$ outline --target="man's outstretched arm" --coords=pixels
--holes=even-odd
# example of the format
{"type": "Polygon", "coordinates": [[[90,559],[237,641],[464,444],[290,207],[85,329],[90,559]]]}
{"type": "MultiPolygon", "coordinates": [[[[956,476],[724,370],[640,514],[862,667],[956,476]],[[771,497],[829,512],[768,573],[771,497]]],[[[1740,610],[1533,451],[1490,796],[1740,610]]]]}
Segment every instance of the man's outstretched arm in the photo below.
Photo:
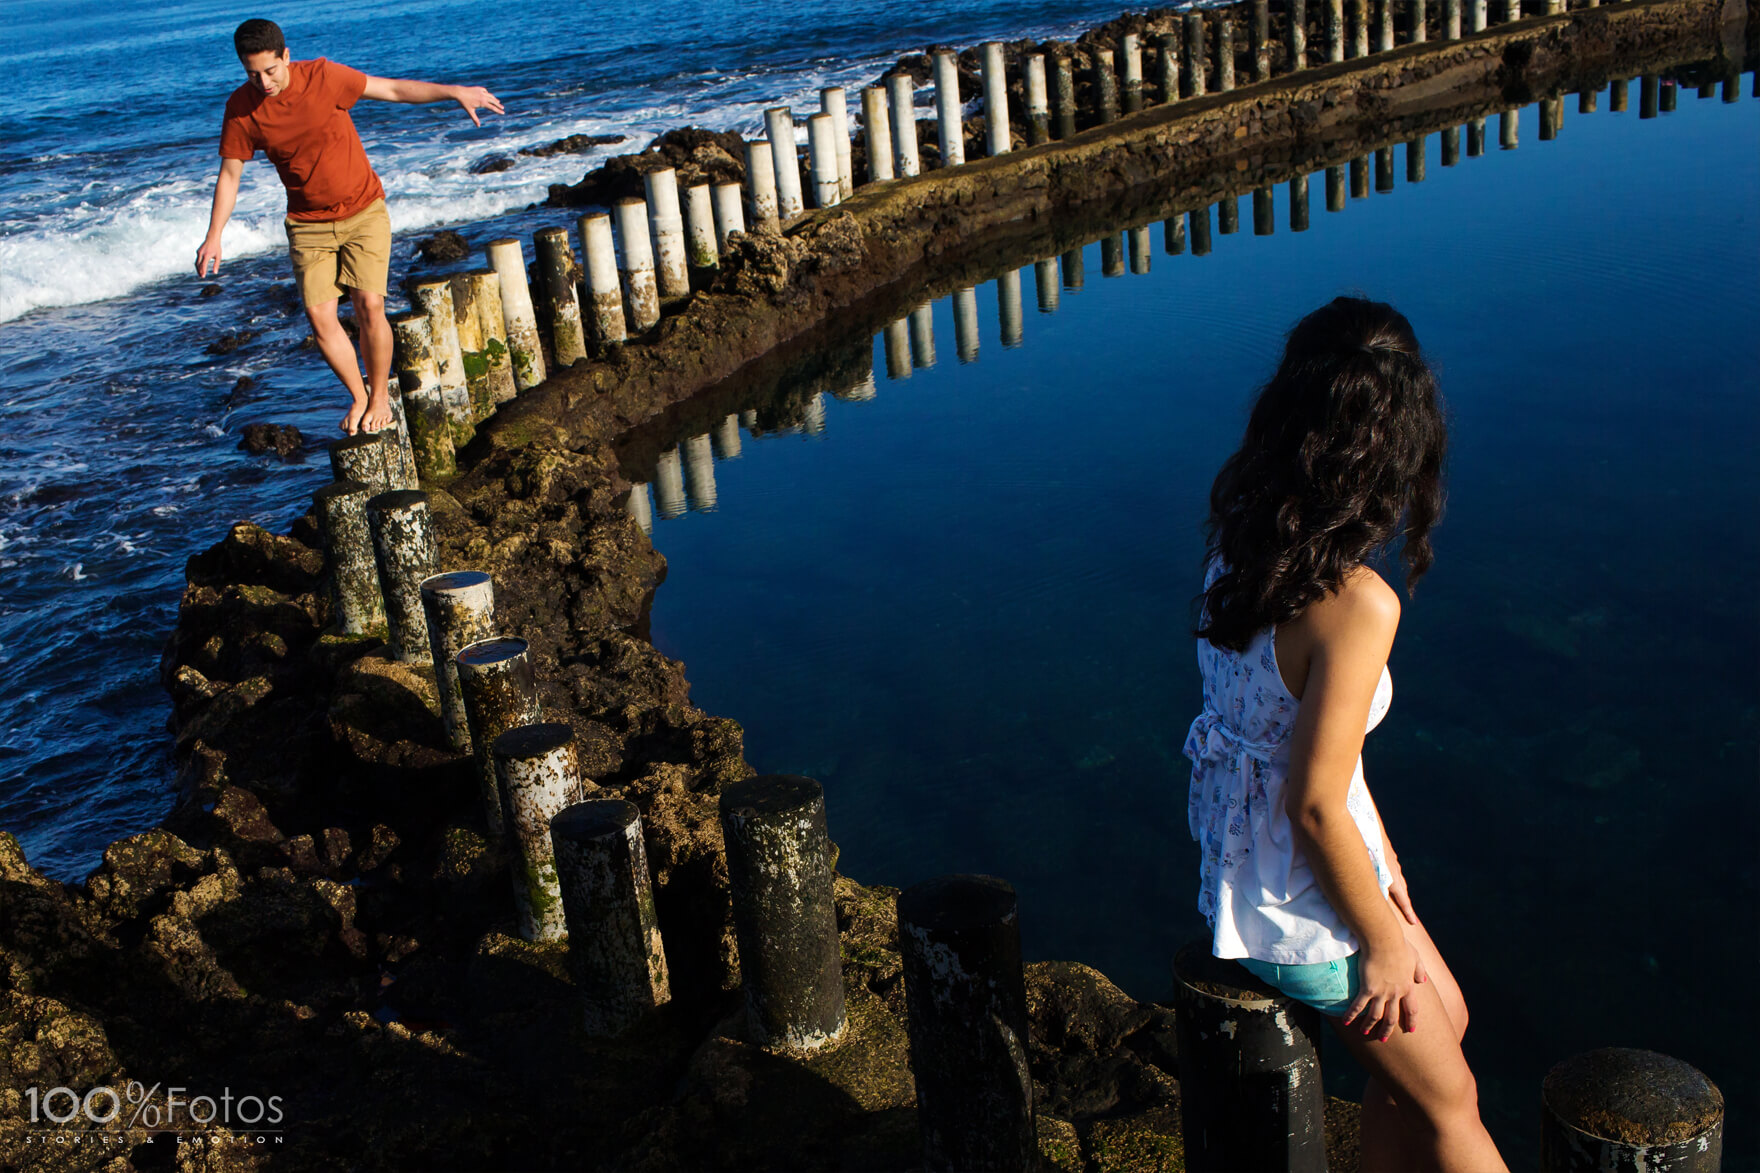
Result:
{"type": "Polygon", "coordinates": [[[239,187],[244,160],[235,158],[222,158],[213,197],[209,230],[203,244],[198,251],[196,262],[196,274],[201,278],[218,272],[221,258],[221,241],[222,231],[234,208],[239,187]]]}
{"type": "Polygon", "coordinates": [[[410,104],[425,104],[449,100],[458,102],[477,125],[481,125],[477,109],[487,109],[501,115],[504,110],[499,100],[484,87],[451,85],[412,80],[383,78],[368,75],[362,96],[369,99],[410,104]]]}

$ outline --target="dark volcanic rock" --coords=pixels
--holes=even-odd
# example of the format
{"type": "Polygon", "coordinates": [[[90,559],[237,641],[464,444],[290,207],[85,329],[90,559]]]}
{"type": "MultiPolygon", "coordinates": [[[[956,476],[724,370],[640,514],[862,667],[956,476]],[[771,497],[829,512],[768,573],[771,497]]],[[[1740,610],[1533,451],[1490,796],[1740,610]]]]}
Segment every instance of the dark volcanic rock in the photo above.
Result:
{"type": "Polygon", "coordinates": [[[620,199],[644,196],[643,174],[668,167],[676,169],[680,191],[702,183],[744,182],[744,139],[740,134],[689,127],[667,132],[640,153],[615,156],[574,185],[552,184],[545,203],[550,206],[608,206],[620,199]]]}
{"type": "Polygon", "coordinates": [[[614,145],[627,141],[627,136],[619,134],[595,135],[575,134],[538,147],[521,148],[518,153],[523,156],[548,157],[560,154],[586,154],[602,145],[614,145]]]}
{"type": "Polygon", "coordinates": [[[245,425],[239,447],[248,452],[259,454],[272,451],[284,459],[300,453],[303,443],[303,436],[297,427],[283,424],[259,422],[245,425]]]}
{"type": "Polygon", "coordinates": [[[472,164],[469,169],[469,173],[476,175],[489,174],[503,172],[511,169],[518,164],[515,157],[505,154],[496,154],[483,157],[472,164]]]}
{"type": "Polygon", "coordinates": [[[445,263],[463,259],[470,254],[469,246],[461,235],[454,231],[444,230],[418,242],[416,248],[423,261],[430,263],[445,263]]]}
{"type": "Polygon", "coordinates": [[[219,295],[222,291],[222,286],[217,283],[208,283],[203,286],[199,292],[199,296],[203,298],[210,298],[219,295]]]}
{"type": "Polygon", "coordinates": [[[258,336],[258,332],[250,330],[241,330],[233,332],[228,332],[207,347],[206,352],[212,355],[223,355],[232,353],[258,336]]]}

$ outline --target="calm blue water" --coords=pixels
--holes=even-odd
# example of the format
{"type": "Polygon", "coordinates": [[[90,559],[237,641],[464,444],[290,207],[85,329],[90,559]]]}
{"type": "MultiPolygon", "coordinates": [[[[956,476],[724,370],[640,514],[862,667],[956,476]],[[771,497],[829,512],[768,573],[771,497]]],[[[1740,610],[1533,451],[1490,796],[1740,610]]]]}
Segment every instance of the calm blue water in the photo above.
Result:
{"type": "Polygon", "coordinates": [[[1396,189],[1326,214],[1322,176],[1312,179],[1312,229],[1290,233],[1288,186],[1276,189],[1277,234],[1254,238],[1250,198],[1240,200],[1241,234],[1216,236],[1210,256],[1165,255],[1158,224],[1149,274],[1102,280],[1100,244],[1085,249],[1085,288],[1036,313],[1034,267],[1023,268],[1024,344],[1002,346],[996,282],[977,288],[978,361],[959,363],[950,301],[932,306],[936,365],[890,380],[878,338],[872,400],[819,399],[823,425],[743,443],[739,458],[714,463],[716,507],[655,525],[671,573],[654,606],[654,641],[686,664],[697,705],[740,720],[756,767],[819,777],[847,873],[900,886],[953,870],[996,873],[1016,884],[1029,956],[1086,960],[1142,998],[1169,994],[1168,958],[1201,931],[1180,745],[1200,701],[1187,604],[1200,585],[1201,526],[1210,479],[1239,441],[1251,392],[1273,370],[1285,329],[1332,295],[1361,290],[1407,313],[1438,370],[1453,414],[1449,506],[1431,575],[1407,603],[1392,657],[1393,709],[1365,746],[1366,772],[1426,923],[1458,976],[1474,1017],[1467,1041],[1490,1123],[1516,1169],[1536,1159],[1539,1083],[1552,1062],[1598,1045],[1648,1046],[1693,1062],[1729,1096],[1729,1169],[1754,1167],[1755,1033],[1748,1015],[1721,1009],[1754,955],[1757,705],[1755,446],[1760,434],[1751,325],[1760,300],[1755,191],[1760,190],[1760,103],[1682,100],[1676,114],[1642,122],[1634,114],[1578,116],[1570,99],[1559,139],[1538,143],[1536,108],[1521,111],[1521,148],[1471,159],[1444,170],[1436,136],[1426,144],[1428,180],[1396,189]]]}

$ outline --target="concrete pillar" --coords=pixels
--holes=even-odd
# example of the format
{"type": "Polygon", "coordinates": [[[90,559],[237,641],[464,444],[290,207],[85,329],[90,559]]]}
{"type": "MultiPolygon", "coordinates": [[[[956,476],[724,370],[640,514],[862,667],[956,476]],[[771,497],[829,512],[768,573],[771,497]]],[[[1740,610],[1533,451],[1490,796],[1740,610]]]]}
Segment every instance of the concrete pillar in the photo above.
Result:
{"type": "Polygon", "coordinates": [[[1295,232],[1303,232],[1308,229],[1310,205],[1309,196],[1309,180],[1306,174],[1294,176],[1289,182],[1290,210],[1290,231],[1295,232]]]}
{"type": "Polygon", "coordinates": [[[1008,152],[1012,144],[1007,92],[1007,80],[1003,47],[1000,42],[987,42],[982,47],[982,78],[988,154],[993,157],[1008,152]]]}
{"type": "Polygon", "coordinates": [[[564,227],[548,227],[534,233],[534,243],[541,283],[544,289],[552,342],[551,352],[557,367],[567,367],[586,356],[585,341],[577,295],[577,265],[564,227]]]}
{"type": "Polygon", "coordinates": [[[746,147],[746,168],[748,197],[752,224],[755,230],[774,233],[780,231],[774,168],[770,144],[765,140],[748,140],[746,147]]]}
{"type": "Polygon", "coordinates": [[[868,86],[862,90],[863,121],[869,182],[894,179],[894,157],[891,128],[885,89],[880,86],[868,86]]]}
{"type": "Polygon", "coordinates": [[[1463,0],[1443,0],[1443,30],[1445,39],[1452,40],[1457,40],[1461,38],[1463,25],[1462,18],[1462,6],[1463,0]]]}
{"type": "Polygon", "coordinates": [[[943,166],[957,166],[965,163],[964,133],[957,58],[953,52],[944,50],[935,53],[932,58],[939,147],[943,166]]]}
{"type": "Polygon", "coordinates": [[[1628,108],[1628,83],[1626,79],[1612,79],[1609,84],[1610,102],[1610,111],[1616,113],[1625,113],[1628,108]]]}
{"type": "Polygon", "coordinates": [[[1208,205],[1193,210],[1188,214],[1191,251],[1193,256],[1206,256],[1211,250],[1211,229],[1208,205]]]}
{"type": "Polygon", "coordinates": [[[506,832],[505,807],[491,749],[498,738],[509,730],[543,721],[528,641],[514,636],[480,640],[459,650],[454,657],[463,696],[483,812],[489,833],[497,838],[506,832]]]}
{"type": "Polygon", "coordinates": [[[376,559],[365,507],[371,491],[360,482],[343,480],[328,485],[314,493],[313,498],[324,543],[326,586],[331,602],[331,623],[344,635],[364,635],[385,624],[385,611],[377,575],[376,559]]]}
{"type": "Polygon", "coordinates": [[[1177,31],[1162,36],[1157,51],[1157,69],[1162,103],[1176,102],[1180,95],[1179,75],[1180,45],[1177,31]]]}
{"type": "Polygon", "coordinates": [[[593,338],[604,347],[621,343],[628,337],[611,218],[606,213],[592,213],[579,217],[578,228],[586,264],[589,321],[593,338]]]}
{"type": "Polygon", "coordinates": [[[434,362],[455,447],[461,447],[474,437],[475,429],[457,334],[449,281],[443,278],[415,284],[411,290],[412,303],[429,319],[430,354],[434,362]]]}
{"type": "Polygon", "coordinates": [[[1558,15],[1566,13],[1566,0],[1547,0],[1546,7],[1546,11],[1547,15],[1558,15]]]}
{"type": "Polygon", "coordinates": [[[1542,98],[1537,104],[1539,108],[1539,141],[1551,141],[1555,139],[1561,126],[1563,111],[1562,98],[1542,98]]]}
{"type": "Polygon", "coordinates": [[[906,178],[918,175],[921,169],[919,154],[914,100],[914,80],[909,74],[899,73],[887,78],[893,136],[894,169],[898,177],[906,178]]]}
{"type": "Polygon", "coordinates": [[[1540,1169],[1545,1173],[1590,1173],[1661,1170],[1671,1173],[1716,1173],[1721,1168],[1725,1097],[1716,1085],[1690,1064],[1652,1051],[1627,1048],[1605,1048],[1572,1057],[1554,1066],[1543,1081],[1540,1169]]]}
{"type": "Polygon", "coordinates": [[[1181,80],[1181,94],[1186,97],[1204,97],[1206,82],[1206,68],[1205,55],[1207,44],[1204,15],[1199,11],[1187,11],[1184,16],[1184,56],[1181,80]]]}
{"type": "Polygon", "coordinates": [[[1488,16],[1489,0],[1465,0],[1470,6],[1470,24],[1472,32],[1479,32],[1485,30],[1488,26],[1488,16]]]}
{"type": "Polygon", "coordinates": [[[660,520],[672,520],[684,515],[688,508],[680,454],[676,445],[663,450],[657,457],[654,490],[660,520]]]}
{"type": "Polygon", "coordinates": [[[1238,197],[1232,195],[1223,197],[1216,205],[1217,213],[1217,231],[1223,235],[1233,234],[1238,231],[1239,221],[1239,212],[1238,197]]]}
{"type": "Polygon", "coordinates": [[[1232,91],[1235,87],[1235,58],[1232,20],[1226,10],[1216,21],[1217,35],[1217,56],[1218,90],[1222,92],[1232,91]]]}
{"type": "Polygon", "coordinates": [[[1085,261],[1082,247],[1077,247],[1063,253],[1060,258],[1060,268],[1064,290],[1072,292],[1079,292],[1084,288],[1085,274],[1085,261]]]}
{"type": "Polygon", "coordinates": [[[659,297],[663,303],[688,297],[690,289],[683,220],[678,193],[676,171],[670,167],[644,173],[643,178],[650,226],[653,236],[656,280],[659,297]]]}
{"type": "Polygon", "coordinates": [[[373,541],[376,569],[385,606],[388,634],[387,644],[397,660],[410,663],[429,663],[431,654],[420,590],[420,583],[438,571],[438,552],[431,526],[426,494],[420,491],[400,490],[375,495],[366,502],[366,513],[373,541]]]}
{"type": "Polygon", "coordinates": [[[1522,18],[1521,0],[1505,0],[1506,21],[1512,23],[1518,21],[1522,18]]]}
{"type": "Polygon", "coordinates": [[[1388,193],[1394,190],[1394,163],[1392,146],[1378,148],[1375,153],[1375,185],[1377,193],[1388,193]]]}
{"type": "Polygon", "coordinates": [[[1259,236],[1274,235],[1275,221],[1274,194],[1270,187],[1260,187],[1253,190],[1253,205],[1254,235],[1259,236]]]}
{"type": "Polygon", "coordinates": [[[619,272],[629,331],[643,333],[657,323],[660,316],[660,302],[648,229],[646,203],[640,199],[629,198],[617,201],[613,210],[616,232],[623,246],[623,263],[619,272]]]}
{"type": "Polygon", "coordinates": [[[709,433],[703,433],[686,439],[680,445],[683,457],[687,502],[692,511],[714,511],[718,498],[713,465],[713,450],[709,433]]]}
{"type": "Polygon", "coordinates": [[[1336,63],[1345,60],[1345,38],[1344,0],[1327,0],[1326,27],[1328,61],[1336,63]]]}
{"type": "Polygon", "coordinates": [[[1298,1173],[1325,1173],[1324,1097],[1318,1053],[1321,1014],[1262,984],[1237,963],[1211,957],[1207,941],[1183,947],[1173,962],[1183,1141],[1192,1168],[1275,1169],[1298,1173]]]}
{"type": "Polygon", "coordinates": [[[1466,126],[1467,153],[1468,157],[1479,157],[1484,154],[1485,146],[1486,120],[1482,117],[1470,119],[1466,126]]]}
{"type": "Polygon", "coordinates": [[[1027,141],[1029,146],[1036,146],[1050,141],[1050,108],[1044,55],[1034,54],[1026,57],[1024,71],[1024,89],[1027,124],[1027,141]]]}
{"type": "Polygon", "coordinates": [[[1359,156],[1349,161],[1350,195],[1352,199],[1366,199],[1369,194],[1369,156],[1359,156]]]}
{"type": "Polygon", "coordinates": [[[910,1051],[926,1170],[1028,1170],[1039,1166],[1017,901],[1013,887],[991,876],[955,875],[937,878],[904,890],[897,901],[910,1051]]]}
{"type": "Polygon", "coordinates": [[[846,1026],[841,964],[841,947],[833,895],[833,871],[822,787],[817,781],[799,776],[766,775],[729,784],[718,799],[750,1035],[757,1043],[789,1054],[810,1054],[838,1041],[846,1026]]]}
{"type": "Polygon", "coordinates": [[[373,495],[391,491],[394,487],[387,467],[386,433],[360,433],[331,441],[327,445],[332,474],[336,481],[355,481],[366,485],[373,495]]]}
{"type": "Polygon", "coordinates": [[[737,414],[729,413],[712,431],[713,450],[716,458],[724,461],[738,459],[742,457],[742,443],[737,414]]]}
{"type": "Polygon", "coordinates": [[[1184,217],[1176,213],[1164,221],[1163,234],[1164,252],[1170,256],[1182,255],[1186,248],[1186,230],[1184,217]]]}
{"type": "Polygon", "coordinates": [[[569,969],[582,1002],[585,1033],[597,1038],[621,1034],[670,999],[669,973],[656,916],[638,807],[623,799],[602,799],[570,805],[551,819],[550,832],[567,931],[569,969]]]}
{"type": "Polygon", "coordinates": [[[798,153],[792,112],[786,107],[772,107],[765,111],[766,130],[772,153],[772,162],[775,170],[778,217],[785,223],[800,215],[804,209],[798,153]]]}
{"type": "Polygon", "coordinates": [[[455,446],[443,392],[434,360],[428,317],[425,313],[414,312],[390,318],[394,337],[397,368],[413,455],[420,478],[428,480],[448,478],[456,474],[455,446]]]}
{"type": "Polygon", "coordinates": [[[963,364],[975,362],[979,356],[980,342],[975,289],[967,287],[957,290],[951,298],[958,361],[963,364]]]}
{"type": "Polygon", "coordinates": [[[1353,56],[1357,58],[1367,56],[1370,51],[1370,15],[1369,0],[1350,0],[1350,18],[1353,31],[1353,56]]]}
{"type": "Polygon", "coordinates": [[[1121,38],[1120,49],[1120,64],[1123,86],[1123,108],[1126,113],[1134,113],[1142,109],[1144,84],[1140,38],[1136,33],[1128,33],[1121,38]]]}
{"type": "Polygon", "coordinates": [[[1425,147],[1423,138],[1407,141],[1405,148],[1406,168],[1406,179],[1408,183],[1422,182],[1425,178],[1425,147]]]}
{"type": "Polygon", "coordinates": [[[835,130],[835,152],[838,170],[840,199],[846,199],[854,194],[854,185],[851,137],[849,128],[847,92],[843,86],[833,86],[821,90],[821,111],[831,116],[835,130]]]}
{"type": "Polygon", "coordinates": [[[1130,271],[1135,275],[1147,275],[1151,270],[1151,258],[1152,252],[1148,229],[1145,225],[1126,230],[1130,271]]]}
{"type": "Polygon", "coordinates": [[[1410,35],[1409,39],[1413,43],[1425,43],[1427,39],[1427,7],[1426,0],[1411,0],[1410,10],[1411,20],[1410,35]]]}
{"type": "Polygon", "coordinates": [[[1394,31],[1393,0],[1376,0],[1377,10],[1376,48],[1377,52],[1389,52],[1394,46],[1394,31]]]}
{"type": "Polygon", "coordinates": [[[700,274],[706,274],[718,268],[720,252],[710,185],[706,182],[688,188],[684,202],[686,234],[687,262],[690,268],[700,274]]]}
{"type": "Polygon", "coordinates": [[[1513,150],[1518,148],[1519,110],[1512,109],[1500,112],[1499,117],[1499,136],[1500,148],[1504,150],[1513,150]]]}
{"type": "Polygon", "coordinates": [[[910,378],[912,370],[911,350],[908,329],[907,319],[901,318],[888,323],[883,330],[884,349],[888,378],[895,380],[910,378]]]}
{"type": "Polygon", "coordinates": [[[1047,258],[1036,262],[1034,266],[1037,306],[1040,313],[1054,313],[1060,306],[1060,294],[1056,259],[1047,258]]]}
{"type": "Polygon", "coordinates": [[[1022,315],[1020,270],[1007,270],[997,278],[1000,333],[1001,343],[1004,348],[1016,348],[1022,344],[1022,315]]]}
{"type": "Polygon", "coordinates": [[[1120,113],[1118,82],[1114,53],[1111,49],[1097,48],[1093,50],[1093,80],[1098,122],[1108,123],[1117,119],[1120,113]]]}
{"type": "Polygon", "coordinates": [[[1461,139],[1459,126],[1451,126],[1444,129],[1441,133],[1441,162],[1444,167],[1452,167],[1458,165],[1460,154],[1460,145],[1461,139]]]}
{"type": "Polygon", "coordinates": [[[488,262],[500,281],[500,291],[514,380],[518,391],[525,391],[543,381],[546,373],[521,243],[518,239],[506,238],[490,242],[486,250],[488,262]]]}
{"type": "Polygon", "coordinates": [[[454,306],[456,327],[473,422],[480,423],[493,413],[494,403],[490,385],[481,318],[476,302],[476,286],[470,281],[468,273],[460,273],[449,278],[454,306]]]}
{"type": "Polygon", "coordinates": [[[653,531],[653,514],[649,486],[644,482],[633,482],[625,498],[625,512],[635,521],[645,534],[651,535],[653,531]]]}
{"type": "Polygon", "coordinates": [[[1251,49],[1254,65],[1253,81],[1265,81],[1271,77],[1270,31],[1269,24],[1269,0],[1252,0],[1251,49]]]}
{"type": "Polygon", "coordinates": [[[473,300],[478,314],[491,410],[516,397],[518,390],[508,339],[505,308],[501,299],[501,281],[499,275],[488,267],[470,271],[466,276],[473,287],[473,300]]]}
{"type": "Polygon", "coordinates": [[[1123,276],[1126,270],[1122,235],[1115,233],[1104,237],[1100,241],[1102,278],[1113,278],[1123,276]]]}
{"type": "Polygon", "coordinates": [[[1053,60],[1054,85],[1053,89],[1056,138],[1062,140],[1072,137],[1076,132],[1076,108],[1073,63],[1068,55],[1058,55],[1053,60]]]}
{"type": "Polygon", "coordinates": [[[511,833],[514,861],[510,871],[515,901],[517,930],[522,939],[530,942],[563,940],[568,934],[550,829],[552,818],[585,797],[571,725],[563,723],[538,723],[509,730],[496,739],[490,749],[511,833]]]}
{"type": "Polygon", "coordinates": [[[419,587],[445,732],[453,750],[463,753],[472,749],[462,690],[454,657],[465,647],[495,635],[494,594],[491,576],[481,571],[459,571],[434,575],[422,580],[419,587]]]}
{"type": "Polygon", "coordinates": [[[915,307],[908,315],[908,328],[913,368],[932,368],[936,361],[933,333],[932,305],[925,303],[915,307]]]}
{"type": "Polygon", "coordinates": [[[1326,168],[1326,205],[1328,212],[1342,212],[1346,205],[1346,169],[1342,166],[1334,165],[1326,168]]]}
{"type": "Polygon", "coordinates": [[[732,182],[712,185],[712,199],[715,237],[718,253],[725,254],[728,250],[728,239],[733,233],[746,231],[740,185],[732,182]]]}
{"type": "Polygon", "coordinates": [[[817,206],[822,209],[835,206],[841,202],[841,184],[837,155],[835,122],[831,115],[821,113],[808,119],[810,172],[817,206]]]}

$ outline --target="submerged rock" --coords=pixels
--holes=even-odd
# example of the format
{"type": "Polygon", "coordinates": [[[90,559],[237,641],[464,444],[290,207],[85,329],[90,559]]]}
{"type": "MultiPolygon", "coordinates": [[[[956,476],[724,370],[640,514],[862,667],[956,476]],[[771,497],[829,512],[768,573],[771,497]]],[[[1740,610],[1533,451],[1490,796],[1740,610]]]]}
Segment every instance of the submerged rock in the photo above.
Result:
{"type": "Polygon", "coordinates": [[[518,153],[523,156],[548,157],[560,154],[585,154],[603,145],[614,145],[627,141],[627,136],[620,134],[590,135],[583,134],[573,134],[537,147],[521,148],[518,153]]]}
{"type": "Polygon", "coordinates": [[[239,446],[242,450],[256,454],[272,452],[285,459],[301,453],[304,437],[296,426],[283,424],[258,422],[246,425],[243,431],[239,446]]]}
{"type": "Polygon", "coordinates": [[[450,230],[443,230],[418,242],[416,246],[418,253],[423,261],[429,263],[446,263],[461,260],[471,255],[467,241],[458,233],[450,230]]]}

